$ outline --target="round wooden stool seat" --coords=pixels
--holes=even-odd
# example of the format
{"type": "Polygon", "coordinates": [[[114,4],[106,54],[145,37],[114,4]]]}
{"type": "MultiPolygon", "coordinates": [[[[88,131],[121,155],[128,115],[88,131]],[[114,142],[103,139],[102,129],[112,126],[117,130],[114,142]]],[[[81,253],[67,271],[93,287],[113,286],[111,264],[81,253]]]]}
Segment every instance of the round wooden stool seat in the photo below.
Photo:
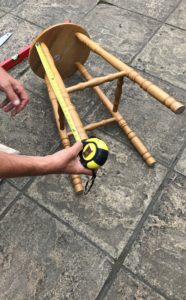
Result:
{"type": "Polygon", "coordinates": [[[56,67],[62,78],[68,77],[74,73],[77,69],[75,63],[80,61],[83,65],[88,57],[90,52],[89,48],[78,40],[75,35],[76,32],[79,32],[89,36],[87,32],[80,26],[76,24],[70,23],[62,23],[50,27],[45,30],[33,41],[29,56],[29,62],[31,67],[35,74],[44,79],[45,73],[43,68],[35,46],[35,42],[44,42],[47,46],[55,62],[56,67]]]}

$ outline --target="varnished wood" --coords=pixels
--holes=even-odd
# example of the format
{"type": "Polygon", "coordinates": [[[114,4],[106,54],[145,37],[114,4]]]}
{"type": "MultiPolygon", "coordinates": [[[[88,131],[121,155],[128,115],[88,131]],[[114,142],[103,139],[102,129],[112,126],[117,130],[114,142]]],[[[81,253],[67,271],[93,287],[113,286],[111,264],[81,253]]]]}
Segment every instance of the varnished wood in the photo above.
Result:
{"type": "MultiPolygon", "coordinates": [[[[87,131],[90,131],[95,129],[101,126],[104,126],[111,123],[116,121],[116,119],[114,118],[107,118],[109,119],[105,119],[101,121],[89,124],[85,126],[84,125],[84,129],[87,131]]],[[[72,132],[68,132],[67,134],[68,136],[72,136],[73,134],[72,132]]]]}
{"type": "Polygon", "coordinates": [[[83,125],[75,108],[70,99],[70,97],[67,91],[63,81],[60,75],[59,74],[58,70],[57,70],[53,59],[48,48],[47,47],[44,43],[41,43],[41,46],[45,56],[47,58],[48,62],[57,82],[60,89],[62,95],[72,119],[76,127],[76,129],[79,135],[81,141],[82,140],[89,138],[88,137],[84,129],[83,125]]]}
{"type": "Polygon", "coordinates": [[[109,74],[105,76],[94,78],[86,82],[81,82],[73,86],[66,88],[69,93],[72,92],[82,90],[86,88],[96,86],[113,80],[124,76],[127,73],[124,71],[120,71],[122,72],[112,73],[114,74],[109,74]]]}
{"type": "MultiPolygon", "coordinates": [[[[154,165],[156,161],[155,160],[151,154],[133,130],[129,127],[127,123],[119,112],[113,112],[113,105],[101,89],[100,87],[96,86],[97,87],[93,87],[93,89],[96,93],[104,105],[116,120],[118,124],[131,142],[138,152],[149,166],[153,166],[154,165]]],[[[82,64],[78,63],[77,64],[78,69],[82,75],[87,80],[93,79],[92,78],[92,77],[87,70],[82,64]]]]}
{"type": "Polygon", "coordinates": [[[113,105],[113,112],[117,112],[119,104],[121,97],[122,91],[123,81],[123,77],[119,78],[118,77],[117,84],[115,92],[115,97],[113,105]]]}
{"type": "MultiPolygon", "coordinates": [[[[177,114],[183,112],[185,108],[184,105],[176,100],[151,82],[145,79],[132,68],[115,57],[89,38],[88,34],[83,28],[75,24],[58,24],[50,27],[42,32],[34,41],[30,52],[29,59],[32,70],[39,76],[45,79],[57,126],[64,148],[70,148],[70,142],[69,137],[73,134],[65,129],[64,117],[53,90],[43,68],[39,57],[35,47],[35,42],[40,42],[41,46],[53,72],[62,94],[66,105],[78,132],[80,141],[88,138],[86,130],[91,130],[116,121],[133,145],[148,165],[153,167],[155,160],[151,154],[127,123],[123,116],[119,113],[118,108],[121,97],[123,81],[123,77],[126,76],[140,86],[144,90],[168,108],[177,114]],[[75,107],[72,103],[68,93],[73,91],[82,90],[87,87],[91,87],[112,116],[111,118],[83,126],[75,107]],[[88,57],[90,50],[91,50],[99,55],[120,72],[96,78],[91,76],[83,65],[88,57]],[[118,78],[115,94],[114,104],[110,101],[98,85],[118,78]],[[67,88],[65,86],[62,78],[72,75],[78,69],[86,81],[67,88]]],[[[72,175],[72,181],[75,192],[79,193],[83,191],[81,179],[79,175],[72,175]]]]}
{"type": "MultiPolygon", "coordinates": [[[[65,149],[69,148],[71,145],[70,146],[70,141],[64,124],[64,120],[61,109],[59,105],[55,95],[48,79],[46,75],[45,77],[45,81],[48,91],[49,97],[52,107],[56,123],[57,127],[60,137],[62,143],[65,149]]],[[[82,193],[83,191],[83,187],[81,179],[82,178],[78,175],[70,175],[72,182],[73,187],[75,192],[78,193],[82,193]]]]}
{"type": "Polygon", "coordinates": [[[121,61],[113,55],[109,53],[105,50],[99,45],[93,41],[88,37],[82,33],[78,32],[79,33],[76,33],[77,38],[90,49],[94,52],[101,56],[103,58],[114,67],[119,70],[121,71],[123,70],[127,72],[126,76],[132,80],[139,85],[152,96],[168,108],[172,110],[174,113],[178,114],[183,112],[185,108],[183,104],[179,102],[175,99],[166,93],[161,89],[155,85],[151,82],[145,79],[138,73],[133,69],[121,61]]]}
{"type": "Polygon", "coordinates": [[[44,70],[37,52],[35,45],[36,42],[44,42],[48,47],[53,58],[55,62],[56,67],[58,71],[63,78],[67,77],[71,75],[76,71],[76,67],[75,62],[79,61],[83,63],[87,60],[90,50],[76,38],[75,33],[80,32],[88,36],[88,33],[80,26],[76,24],[70,23],[61,23],[56,25],[52,26],[41,32],[33,42],[32,45],[29,56],[29,62],[32,69],[39,77],[44,78],[45,74],[44,70]]]}

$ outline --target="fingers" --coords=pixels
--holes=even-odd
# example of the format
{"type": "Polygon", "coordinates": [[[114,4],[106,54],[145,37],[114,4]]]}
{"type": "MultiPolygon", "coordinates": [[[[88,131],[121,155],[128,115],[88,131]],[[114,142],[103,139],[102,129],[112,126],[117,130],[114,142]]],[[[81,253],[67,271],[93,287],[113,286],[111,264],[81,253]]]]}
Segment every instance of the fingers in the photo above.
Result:
{"type": "Polygon", "coordinates": [[[4,108],[9,102],[10,101],[6,98],[0,105],[0,108],[4,108]]]}
{"type": "Polygon", "coordinates": [[[20,82],[16,80],[16,81],[13,82],[13,87],[15,92],[18,96],[20,100],[20,104],[16,106],[15,114],[16,114],[23,110],[28,103],[29,102],[29,98],[27,93],[23,86],[19,83],[20,82]]]}
{"type": "Polygon", "coordinates": [[[5,106],[4,111],[4,112],[8,112],[14,108],[16,107],[10,102],[8,102],[9,104],[5,106]]]}
{"type": "Polygon", "coordinates": [[[80,142],[76,142],[71,148],[71,150],[74,155],[74,157],[78,156],[81,151],[83,148],[83,144],[80,142]]]}
{"type": "Polygon", "coordinates": [[[68,151],[66,151],[66,158],[67,160],[71,160],[77,157],[82,149],[83,148],[83,144],[80,142],[76,142],[74,145],[69,148],[68,147],[68,151]]]}
{"type": "Polygon", "coordinates": [[[7,100],[6,98],[0,105],[0,109],[1,108],[6,112],[12,111],[11,112],[11,116],[14,116],[24,109],[27,104],[28,104],[29,100],[28,95],[27,93],[23,87],[19,82],[19,81],[12,79],[12,81],[10,85],[6,86],[5,92],[7,96],[7,100]]]}
{"type": "MultiPolygon", "coordinates": [[[[14,104],[7,98],[0,104],[0,108],[3,109],[4,112],[8,112],[11,111],[11,114],[13,117],[16,113],[16,108],[15,104],[14,104]]],[[[20,101],[19,102],[20,104],[20,101]]]]}
{"type": "Polygon", "coordinates": [[[79,160],[78,164],[79,163],[78,169],[78,173],[81,174],[92,176],[93,173],[91,172],[93,171],[84,167],[83,166],[80,162],[79,160]]]}
{"type": "Polygon", "coordinates": [[[77,161],[77,169],[79,174],[92,175],[92,170],[85,168],[78,159],[77,157],[83,148],[83,144],[81,142],[77,142],[69,149],[71,150],[71,154],[77,161]]]}
{"type": "MultiPolygon", "coordinates": [[[[84,167],[81,163],[78,157],[78,156],[81,151],[83,147],[83,144],[80,142],[76,142],[74,145],[67,149],[61,150],[63,151],[58,152],[60,155],[60,162],[62,163],[63,160],[62,168],[61,172],[63,173],[70,174],[79,174],[92,175],[92,170],[90,170],[84,167]],[[63,159],[61,158],[62,156],[63,158],[63,159]]],[[[58,165],[60,164],[59,162],[58,165]]]]}
{"type": "Polygon", "coordinates": [[[4,87],[4,90],[7,96],[7,100],[8,98],[15,106],[20,104],[20,101],[17,94],[15,92],[11,84],[10,83],[8,84],[4,87]]]}

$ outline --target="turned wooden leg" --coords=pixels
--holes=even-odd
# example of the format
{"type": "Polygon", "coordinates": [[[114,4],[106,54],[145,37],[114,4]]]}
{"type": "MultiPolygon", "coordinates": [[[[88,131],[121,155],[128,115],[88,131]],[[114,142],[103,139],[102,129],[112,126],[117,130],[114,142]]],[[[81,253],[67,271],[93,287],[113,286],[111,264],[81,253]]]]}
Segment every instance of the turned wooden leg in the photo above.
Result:
{"type": "MultiPolygon", "coordinates": [[[[45,80],[48,91],[50,101],[52,106],[55,119],[58,130],[61,140],[62,143],[65,149],[70,147],[70,142],[66,129],[64,125],[64,121],[61,108],[60,107],[57,100],[49,81],[47,77],[48,76],[45,76],[45,80]]],[[[79,193],[83,192],[83,188],[81,178],[79,175],[70,175],[72,182],[73,187],[75,192],[78,193],[79,193]]]]}
{"type": "Polygon", "coordinates": [[[74,132],[74,136],[77,142],[78,140],[80,141],[88,138],[88,137],[82,123],[78,114],[76,110],[74,105],[72,103],[69,95],[62,79],[56,67],[53,59],[48,48],[45,44],[46,43],[42,43],[40,44],[44,54],[49,64],[51,70],[54,75],[56,81],[59,87],[60,91],[69,113],[69,115],[73,123],[76,128],[76,132],[74,132]]]}
{"type": "Polygon", "coordinates": [[[90,49],[99,55],[114,67],[117,69],[121,71],[126,71],[126,76],[136,83],[143,89],[146,91],[157,100],[170,109],[175,113],[178,114],[183,112],[185,108],[183,104],[179,102],[161,89],[151,82],[145,79],[138,73],[132,68],[130,67],[126,64],[122,62],[117,58],[116,57],[105,50],[98,44],[91,40],[90,38],[83,34],[77,31],[76,36],[76,37],[90,49]]]}
{"type": "MultiPolygon", "coordinates": [[[[142,142],[133,130],[129,127],[127,123],[119,112],[113,112],[113,105],[111,102],[100,88],[101,87],[93,87],[93,89],[96,93],[104,105],[112,115],[114,117],[118,124],[129,139],[138,152],[149,166],[153,166],[154,165],[156,161],[148,150],[143,144],[142,142]]],[[[76,63],[78,69],[82,75],[86,80],[90,80],[92,77],[88,72],[86,68],[81,64],[80,63],[76,63]]]]}

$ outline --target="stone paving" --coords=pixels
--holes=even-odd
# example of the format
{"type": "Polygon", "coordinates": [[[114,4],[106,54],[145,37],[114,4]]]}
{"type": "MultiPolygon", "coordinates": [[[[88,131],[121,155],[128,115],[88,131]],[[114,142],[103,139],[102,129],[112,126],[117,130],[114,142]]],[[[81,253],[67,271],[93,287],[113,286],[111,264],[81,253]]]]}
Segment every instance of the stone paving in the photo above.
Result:
{"type": "MultiPolygon", "coordinates": [[[[88,195],[75,196],[68,177],[64,175],[53,175],[34,178],[15,178],[3,181],[0,186],[0,300],[43,300],[52,299],[59,300],[76,299],[80,300],[165,299],[186,299],[186,131],[185,127],[186,113],[176,115],[145,93],[136,85],[126,79],[124,86],[120,111],[158,161],[154,168],[148,168],[118,127],[112,123],[93,132],[108,143],[110,150],[109,160],[99,172],[94,186],[88,195]]],[[[70,19],[86,28],[92,38],[105,48],[186,105],[186,0],[172,0],[104,0],[50,1],[22,0],[10,1],[0,0],[0,33],[13,32],[12,36],[0,49],[0,61],[14,54],[29,43],[46,27],[70,19]]],[[[24,154],[37,155],[45,155],[53,152],[60,148],[60,143],[44,82],[33,74],[26,59],[9,72],[24,84],[30,96],[30,105],[14,119],[0,111],[1,125],[1,135],[0,142],[15,148],[24,154]]],[[[93,122],[109,116],[91,90],[73,94],[73,99],[84,123],[93,122]]],[[[92,53],[87,64],[94,75],[106,74],[114,71],[108,64],[92,53]]],[[[112,99],[114,90],[113,83],[102,86],[112,99]]],[[[66,80],[66,85],[70,85],[81,78],[78,74],[72,79],[66,80]]]]}

